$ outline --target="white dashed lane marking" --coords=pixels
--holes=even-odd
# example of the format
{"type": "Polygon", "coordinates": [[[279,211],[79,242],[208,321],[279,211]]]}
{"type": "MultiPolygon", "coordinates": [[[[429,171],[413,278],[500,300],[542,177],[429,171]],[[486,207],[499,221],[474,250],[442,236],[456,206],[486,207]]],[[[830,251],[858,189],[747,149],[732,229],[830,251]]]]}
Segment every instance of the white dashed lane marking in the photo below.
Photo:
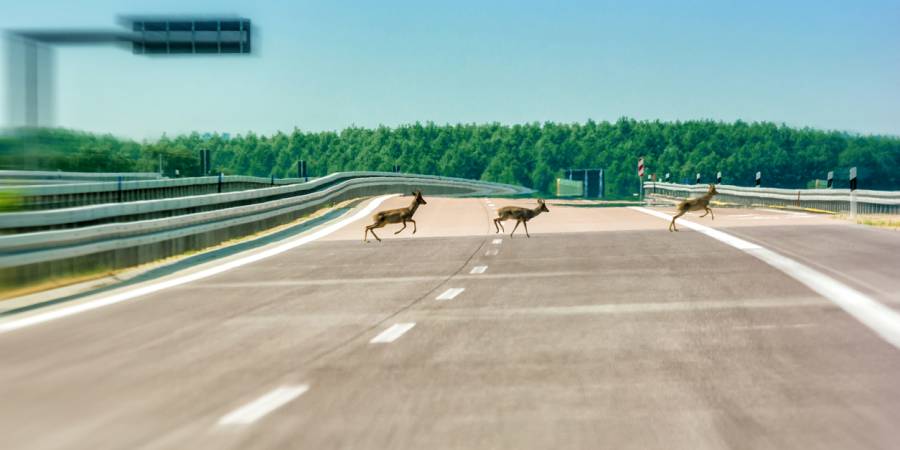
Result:
{"type": "Polygon", "coordinates": [[[409,323],[398,323],[393,325],[370,340],[370,343],[389,343],[396,340],[416,325],[413,321],[409,323]]]}
{"type": "Polygon", "coordinates": [[[309,385],[305,385],[287,386],[283,386],[278,388],[234,411],[222,417],[218,423],[221,426],[238,425],[246,425],[252,423],[303,394],[309,389],[309,385]]]}
{"type": "Polygon", "coordinates": [[[481,266],[476,266],[471,269],[470,274],[482,274],[486,271],[488,266],[484,265],[479,265],[481,266]]]}
{"type": "Polygon", "coordinates": [[[450,288],[445,291],[436,298],[436,300],[451,300],[457,296],[465,290],[465,288],[450,288]]]}

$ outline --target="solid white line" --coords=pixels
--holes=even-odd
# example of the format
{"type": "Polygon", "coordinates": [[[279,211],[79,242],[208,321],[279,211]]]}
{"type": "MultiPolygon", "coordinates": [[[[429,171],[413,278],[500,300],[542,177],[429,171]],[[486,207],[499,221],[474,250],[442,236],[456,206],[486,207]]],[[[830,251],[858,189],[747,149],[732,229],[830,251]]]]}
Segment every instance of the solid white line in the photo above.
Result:
{"type": "Polygon", "coordinates": [[[299,385],[297,386],[286,386],[280,387],[272,391],[252,402],[222,417],[217,424],[221,425],[244,425],[252,423],[269,413],[291,401],[303,394],[309,389],[309,385],[299,385]]]}
{"type": "Polygon", "coordinates": [[[486,270],[488,266],[484,265],[479,265],[481,266],[476,266],[471,269],[470,274],[483,274],[486,270]]]}
{"type": "MultiPolygon", "coordinates": [[[[822,273],[791,259],[760,246],[708,227],[687,221],[680,221],[683,225],[741,250],[763,261],[793,278],[834,303],[894,346],[900,349],[900,314],[862,293],[822,273]]],[[[641,207],[631,207],[631,209],[668,220],[672,220],[670,216],[660,212],[641,207]]]]}
{"type": "Polygon", "coordinates": [[[502,239],[498,238],[499,239],[494,239],[492,240],[492,244],[497,245],[502,244],[502,239]]]}
{"type": "Polygon", "coordinates": [[[370,343],[388,343],[393,342],[415,326],[414,322],[409,323],[398,323],[393,325],[370,340],[370,343]]]}
{"type": "Polygon", "coordinates": [[[99,299],[30,316],[0,324],[0,333],[6,332],[69,316],[118,303],[163,290],[213,276],[227,271],[271,257],[324,237],[357,220],[364,218],[370,214],[386,200],[397,195],[396,194],[378,197],[373,200],[365,207],[352,216],[307,235],[286,242],[274,247],[217,266],[179,277],[143,286],[99,299]]]}
{"type": "Polygon", "coordinates": [[[738,326],[732,327],[732,329],[739,330],[766,330],[775,329],[798,328],[804,328],[817,326],[815,324],[807,323],[800,323],[802,324],[780,325],[772,324],[760,325],[738,326]]]}
{"type": "Polygon", "coordinates": [[[451,300],[457,296],[465,290],[465,288],[450,288],[445,291],[436,298],[436,300],[451,300]]]}
{"type": "MultiPolygon", "coordinates": [[[[703,225],[698,224],[681,219],[675,223],[680,224],[686,227],[701,233],[739,249],[743,250],[756,249],[762,248],[760,246],[711,228],[703,225]]],[[[657,211],[641,207],[629,207],[637,211],[667,220],[672,220],[670,215],[657,211]]]]}
{"type": "Polygon", "coordinates": [[[496,249],[490,249],[485,252],[485,256],[493,256],[498,254],[500,250],[496,249]]]}
{"type": "Polygon", "coordinates": [[[810,216],[811,214],[803,212],[789,211],[788,211],[773,209],[764,208],[763,211],[773,212],[776,213],[788,215],[803,216],[810,216]]]}

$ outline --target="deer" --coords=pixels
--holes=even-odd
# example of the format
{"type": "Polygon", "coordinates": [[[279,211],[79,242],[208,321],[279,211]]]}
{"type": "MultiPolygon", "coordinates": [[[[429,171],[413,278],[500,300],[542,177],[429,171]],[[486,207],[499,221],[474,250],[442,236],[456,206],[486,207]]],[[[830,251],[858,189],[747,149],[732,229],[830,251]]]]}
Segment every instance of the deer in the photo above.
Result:
{"type": "Polygon", "coordinates": [[[709,213],[711,217],[714,221],[714,215],[712,211],[708,206],[710,201],[714,195],[718,194],[714,184],[710,184],[706,194],[700,197],[692,199],[688,199],[680,202],[677,206],[678,213],[673,217],[669,227],[669,231],[679,231],[675,225],[675,220],[690,211],[696,211],[703,210],[707,211],[699,218],[705,217],[709,213]]]}
{"type": "Polygon", "coordinates": [[[496,233],[500,233],[501,228],[505,234],[505,231],[502,222],[506,220],[516,219],[516,224],[510,235],[512,237],[520,223],[523,224],[526,232],[526,236],[530,238],[527,226],[527,222],[543,212],[550,212],[542,199],[537,199],[538,205],[535,209],[512,206],[501,207],[498,211],[498,217],[493,220],[496,229],[496,233]]]}
{"type": "Polygon", "coordinates": [[[416,223],[412,218],[419,206],[427,204],[420,191],[413,191],[414,198],[410,206],[405,208],[399,208],[375,213],[372,217],[374,223],[365,227],[364,242],[368,243],[369,241],[367,236],[370,231],[379,242],[382,240],[376,235],[374,229],[383,227],[387,224],[402,223],[403,227],[394,233],[396,235],[403,231],[407,226],[407,222],[411,222],[414,227],[412,233],[416,234],[416,223]]]}

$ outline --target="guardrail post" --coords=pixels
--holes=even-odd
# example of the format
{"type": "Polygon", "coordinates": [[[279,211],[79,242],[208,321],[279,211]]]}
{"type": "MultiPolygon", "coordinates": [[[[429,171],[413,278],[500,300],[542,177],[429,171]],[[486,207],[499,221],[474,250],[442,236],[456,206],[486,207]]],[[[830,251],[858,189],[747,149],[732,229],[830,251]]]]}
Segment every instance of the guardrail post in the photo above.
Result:
{"type": "Polygon", "coordinates": [[[218,176],[218,179],[217,192],[220,193],[222,192],[223,176],[223,174],[221,171],[218,176]]]}
{"type": "Polygon", "coordinates": [[[118,176],[117,179],[117,202],[122,202],[123,200],[123,191],[122,184],[123,180],[122,176],[118,176]]]}

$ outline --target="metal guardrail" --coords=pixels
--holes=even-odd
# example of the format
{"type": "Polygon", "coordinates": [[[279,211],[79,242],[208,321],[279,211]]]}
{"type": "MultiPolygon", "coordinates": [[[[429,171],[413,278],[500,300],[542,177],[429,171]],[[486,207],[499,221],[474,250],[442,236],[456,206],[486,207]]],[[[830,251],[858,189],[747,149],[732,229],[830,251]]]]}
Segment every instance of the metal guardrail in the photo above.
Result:
{"type": "MultiPolygon", "coordinates": [[[[834,213],[857,214],[900,214],[900,191],[888,191],[856,190],[852,192],[848,189],[790,189],[745,187],[725,185],[717,185],[716,189],[719,193],[713,200],[750,207],[759,206],[793,207],[820,210],[834,213]]],[[[644,188],[646,193],[652,196],[680,199],[704,194],[707,190],[707,185],[690,185],[656,182],[644,182],[644,188]]]]}
{"type": "Polygon", "coordinates": [[[38,210],[146,200],[150,200],[246,190],[300,183],[305,180],[294,178],[281,179],[243,176],[209,176],[171,179],[98,181],[62,184],[26,185],[7,185],[1,189],[16,195],[21,209],[28,210],[38,210]]]}
{"type": "MultiPolygon", "coordinates": [[[[360,176],[359,172],[317,179],[319,189],[312,192],[301,192],[288,197],[269,200],[264,196],[256,203],[167,218],[97,225],[73,229],[53,230],[0,236],[0,288],[14,288],[50,278],[123,268],[206,247],[292,221],[327,204],[367,196],[421,190],[427,195],[518,195],[531,193],[529,189],[502,184],[429,176],[382,174],[387,176],[360,176]]],[[[221,197],[256,194],[259,190],[199,197],[221,197]]],[[[191,197],[168,200],[193,202],[210,200],[191,197]]],[[[300,185],[294,185],[267,189],[293,189],[300,185]]],[[[11,214],[0,214],[1,218],[11,214]]]]}
{"type": "MultiPolygon", "coordinates": [[[[13,212],[0,214],[0,233],[19,233],[54,228],[94,225],[113,221],[120,222],[181,215],[250,204],[290,197],[318,190],[350,179],[378,177],[383,178],[399,178],[470,183],[475,181],[448,177],[377,172],[344,172],[333,174],[304,183],[296,183],[300,179],[288,179],[283,182],[296,181],[294,184],[234,192],[131,202],[106,204],[48,210],[13,212]]],[[[531,192],[531,190],[515,186],[496,183],[478,182],[480,186],[492,186],[495,191],[513,195],[531,192]]]]}
{"type": "Polygon", "coordinates": [[[136,172],[110,173],[74,172],[49,171],[9,170],[0,170],[0,179],[39,180],[63,180],[76,181],[81,180],[89,182],[105,181],[128,180],[160,179],[161,174],[153,172],[146,173],[136,172]]]}

